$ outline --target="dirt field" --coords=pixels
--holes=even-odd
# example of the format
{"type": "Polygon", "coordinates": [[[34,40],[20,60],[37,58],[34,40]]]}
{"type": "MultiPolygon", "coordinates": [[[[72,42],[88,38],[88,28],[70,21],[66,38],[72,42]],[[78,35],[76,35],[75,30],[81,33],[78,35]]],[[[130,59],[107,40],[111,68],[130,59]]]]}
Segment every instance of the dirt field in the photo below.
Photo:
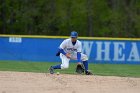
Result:
{"type": "Polygon", "coordinates": [[[140,93],[140,78],[133,78],[123,77],[105,76],[95,76],[77,75],[69,75],[67,74],[53,75],[41,73],[20,72],[6,72],[0,71],[0,93],[140,93]]]}

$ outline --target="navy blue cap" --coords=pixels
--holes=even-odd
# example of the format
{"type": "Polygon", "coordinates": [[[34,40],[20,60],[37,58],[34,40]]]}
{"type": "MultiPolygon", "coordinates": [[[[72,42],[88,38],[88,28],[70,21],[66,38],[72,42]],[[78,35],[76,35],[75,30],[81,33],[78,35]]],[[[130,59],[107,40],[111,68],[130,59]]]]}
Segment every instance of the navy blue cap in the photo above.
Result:
{"type": "Polygon", "coordinates": [[[70,36],[73,38],[77,38],[78,37],[78,33],[76,31],[72,31],[70,36]]]}

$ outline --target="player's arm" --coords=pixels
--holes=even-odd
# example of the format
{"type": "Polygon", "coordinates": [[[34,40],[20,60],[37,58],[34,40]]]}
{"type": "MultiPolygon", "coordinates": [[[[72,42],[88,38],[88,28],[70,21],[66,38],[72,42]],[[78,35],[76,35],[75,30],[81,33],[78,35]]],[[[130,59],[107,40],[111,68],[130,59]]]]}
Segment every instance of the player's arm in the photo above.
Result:
{"type": "Polygon", "coordinates": [[[60,54],[61,53],[65,55],[66,55],[66,54],[63,49],[59,48],[58,49],[58,53],[57,51],[56,56],[59,56],[60,54]]]}
{"type": "Polygon", "coordinates": [[[78,48],[77,49],[77,58],[78,64],[81,64],[81,55],[82,45],[80,41],[78,48]]]}
{"type": "Polygon", "coordinates": [[[77,59],[78,63],[81,63],[81,52],[77,52],[77,59]]]}
{"type": "Polygon", "coordinates": [[[66,55],[66,52],[61,48],[59,48],[59,52],[65,55],[66,55]]]}
{"type": "Polygon", "coordinates": [[[70,58],[70,54],[65,52],[64,49],[65,48],[67,43],[65,39],[61,44],[59,48],[59,52],[66,56],[66,57],[70,58]]]}

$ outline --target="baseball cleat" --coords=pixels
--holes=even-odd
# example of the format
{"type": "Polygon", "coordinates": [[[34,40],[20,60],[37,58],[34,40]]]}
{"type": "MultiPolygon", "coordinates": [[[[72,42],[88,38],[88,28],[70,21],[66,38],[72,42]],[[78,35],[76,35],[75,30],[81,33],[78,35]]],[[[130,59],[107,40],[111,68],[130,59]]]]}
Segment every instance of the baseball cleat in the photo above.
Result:
{"type": "Polygon", "coordinates": [[[50,74],[54,74],[54,70],[52,66],[49,68],[49,70],[50,74]]]}
{"type": "Polygon", "coordinates": [[[85,71],[85,74],[88,75],[93,75],[93,73],[89,71],[85,71]]]}

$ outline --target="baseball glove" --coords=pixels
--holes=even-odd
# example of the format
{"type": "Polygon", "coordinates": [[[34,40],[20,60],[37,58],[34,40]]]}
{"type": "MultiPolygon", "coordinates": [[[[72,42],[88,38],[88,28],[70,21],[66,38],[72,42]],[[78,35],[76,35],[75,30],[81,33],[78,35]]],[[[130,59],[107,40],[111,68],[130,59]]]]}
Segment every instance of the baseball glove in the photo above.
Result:
{"type": "Polygon", "coordinates": [[[84,72],[85,70],[83,64],[77,64],[76,68],[76,72],[79,74],[85,73],[84,72]]]}
{"type": "Polygon", "coordinates": [[[59,56],[60,54],[59,50],[56,54],[56,56],[59,56]]]}

